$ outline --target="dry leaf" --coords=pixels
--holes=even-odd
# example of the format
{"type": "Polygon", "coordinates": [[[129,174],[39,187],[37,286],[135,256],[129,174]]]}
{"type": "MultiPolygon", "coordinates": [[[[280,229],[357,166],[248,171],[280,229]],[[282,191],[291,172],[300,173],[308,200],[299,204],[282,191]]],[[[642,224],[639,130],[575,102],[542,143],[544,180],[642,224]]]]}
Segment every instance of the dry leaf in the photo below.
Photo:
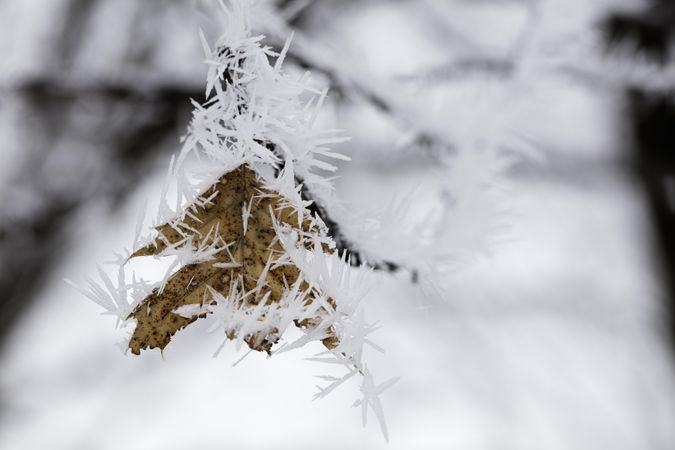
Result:
{"type": "MultiPolygon", "coordinates": [[[[212,259],[184,266],[170,277],[162,290],[156,289],[137,306],[129,317],[136,319],[137,325],[128,346],[135,355],[142,350],[152,348],[164,349],[176,332],[205,315],[187,318],[175,313],[178,308],[188,305],[201,305],[205,302],[211,302],[209,287],[227,297],[233,283],[239,283],[242,292],[254,291],[260,278],[264,277],[262,287],[256,294],[246,297],[247,306],[254,306],[268,295],[267,303],[279,302],[285,289],[297,282],[300,270],[292,264],[281,265],[270,269],[268,261],[274,260],[284,252],[276,237],[272,213],[277,223],[288,225],[299,233],[322,233],[321,225],[303,214],[299,224],[298,212],[284,197],[264,187],[256,172],[246,165],[242,165],[224,175],[189,207],[182,220],[156,227],[159,234],[154,243],[136,251],[131,257],[159,255],[169,246],[188,244],[196,249],[213,245],[217,250],[212,259]]],[[[243,337],[251,349],[268,352],[279,337],[274,332],[264,336],[250,335],[243,337]]],[[[322,341],[330,349],[338,342],[335,337],[328,337],[322,341]]],[[[301,327],[312,327],[317,321],[307,320],[295,324],[301,327]]],[[[306,302],[311,302],[314,297],[306,285],[304,291],[308,292],[306,302]]],[[[238,337],[229,335],[230,340],[238,337]]]]}

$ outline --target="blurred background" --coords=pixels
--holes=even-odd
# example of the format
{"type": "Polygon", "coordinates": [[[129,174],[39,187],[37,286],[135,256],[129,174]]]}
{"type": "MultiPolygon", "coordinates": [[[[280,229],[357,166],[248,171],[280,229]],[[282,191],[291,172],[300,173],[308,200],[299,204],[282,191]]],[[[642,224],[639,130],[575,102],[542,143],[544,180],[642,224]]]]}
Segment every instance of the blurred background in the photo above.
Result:
{"type": "Polygon", "coordinates": [[[312,70],[317,86],[331,85],[324,121],[354,137],[338,149],[353,159],[341,167],[336,193],[352,211],[362,215],[404,197],[423,202],[439,166],[439,149],[493,145],[516,157],[498,176],[509,188],[500,207],[508,212],[509,231],[502,241],[478,252],[445,278],[442,298],[431,296],[401,274],[379,273],[368,299],[368,316],[381,324],[374,339],[387,349],[370,363],[383,378],[400,375],[404,378],[382,396],[392,441],[386,446],[374,422],[362,429],[358,410],[349,408],[359,392],[342,387],[327,399],[312,403],[315,379],[325,369],[306,359],[321,348],[270,358],[256,354],[231,367],[240,358],[231,347],[211,358],[220,341],[198,323],[179,334],[165,351],[126,357],[116,344],[123,339],[113,320],[63,281],[65,277],[80,283],[96,274],[96,266],[132,243],[137,214],[157,198],[172,154],[177,151],[191,115],[190,98],[203,101],[206,70],[198,30],[216,38],[220,30],[210,0],[0,0],[0,449],[271,449],[275,448],[508,449],[675,449],[674,295],[675,227],[675,72],[672,60],[675,8],[667,0],[285,0],[261,2],[253,24],[276,49],[296,29],[286,70],[312,70]]]}

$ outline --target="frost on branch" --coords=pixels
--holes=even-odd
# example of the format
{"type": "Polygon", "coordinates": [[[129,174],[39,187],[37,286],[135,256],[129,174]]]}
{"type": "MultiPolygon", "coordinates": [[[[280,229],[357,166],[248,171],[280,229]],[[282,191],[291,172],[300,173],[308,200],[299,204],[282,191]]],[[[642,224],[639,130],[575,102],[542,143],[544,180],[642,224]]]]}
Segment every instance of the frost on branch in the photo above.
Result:
{"type": "Polygon", "coordinates": [[[330,381],[316,396],[320,398],[357,374],[363,379],[364,405],[372,407],[387,437],[383,414],[371,376],[363,360],[365,346],[382,351],[369,337],[375,327],[364,320],[362,303],[369,268],[360,267],[357,249],[347,248],[347,242],[334,234],[339,225],[315,199],[330,194],[332,187],[328,174],[336,170],[330,159],[347,159],[327,146],[346,141],[332,130],[316,130],[313,126],[327,93],[310,88],[308,74],[296,79],[283,72],[282,65],[290,40],[279,55],[261,44],[262,37],[249,37],[248,2],[233,1],[231,10],[222,5],[226,16],[225,32],[213,49],[201,35],[209,69],[205,104],[194,103],[193,117],[180,154],[172,160],[169,183],[165,186],[153,235],[137,243],[129,258],[118,258],[117,287],[102,271],[103,287],[92,282],[83,293],[120,319],[123,325],[135,326],[127,346],[137,356],[144,350],[165,348],[179,331],[198,320],[211,321],[210,332],[222,331],[224,343],[234,340],[238,349],[245,345],[252,350],[274,354],[299,348],[310,342],[320,342],[325,350],[316,360],[344,366],[348,375],[330,381]],[[143,257],[175,259],[162,280],[154,283],[127,276],[129,261],[143,257]],[[294,325],[305,333],[295,341],[281,344],[285,331],[294,325]],[[175,208],[170,207],[169,187],[175,188],[175,208]]]}

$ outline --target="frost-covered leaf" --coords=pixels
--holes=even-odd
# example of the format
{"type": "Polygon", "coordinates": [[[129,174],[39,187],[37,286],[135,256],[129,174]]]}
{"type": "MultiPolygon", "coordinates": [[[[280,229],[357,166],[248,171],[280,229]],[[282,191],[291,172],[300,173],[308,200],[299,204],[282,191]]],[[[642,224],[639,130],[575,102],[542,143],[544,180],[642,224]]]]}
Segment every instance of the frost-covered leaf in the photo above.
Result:
{"type": "MultiPolygon", "coordinates": [[[[158,256],[177,250],[192,252],[192,260],[170,276],[165,286],[157,288],[135,308],[129,317],[136,320],[137,325],[128,346],[137,355],[142,349],[165,348],[176,332],[209,313],[193,307],[216,303],[209,289],[219,293],[228,301],[244,300],[243,308],[259,309],[255,320],[265,318],[260,312],[265,304],[279,303],[286,293],[300,278],[300,270],[291,263],[274,264],[285,252],[276,236],[275,225],[282,224],[300,235],[322,235],[325,231],[319,222],[313,221],[306,211],[297,212],[284,198],[265,187],[256,172],[247,165],[243,165],[224,175],[188,208],[182,218],[157,227],[158,235],[153,243],[136,251],[131,257],[158,256]],[[243,295],[232,299],[233,286],[243,295]]],[[[245,340],[252,350],[269,351],[279,336],[272,332],[267,335],[247,332],[243,327],[244,336],[227,336],[233,339],[238,337],[245,340]]],[[[304,293],[303,303],[305,307],[315,299],[315,291],[306,284],[299,290],[304,293]]],[[[306,319],[295,324],[306,327],[318,324],[320,320],[306,319]]],[[[329,336],[322,340],[328,346],[335,346],[334,337],[329,336]]]]}

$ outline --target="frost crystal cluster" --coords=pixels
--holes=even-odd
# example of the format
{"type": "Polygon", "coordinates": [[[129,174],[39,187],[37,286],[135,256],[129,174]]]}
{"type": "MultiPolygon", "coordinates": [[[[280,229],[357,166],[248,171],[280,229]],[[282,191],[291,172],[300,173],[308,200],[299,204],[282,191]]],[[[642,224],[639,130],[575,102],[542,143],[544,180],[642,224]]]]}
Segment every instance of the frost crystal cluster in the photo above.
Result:
{"type": "Polygon", "coordinates": [[[296,80],[281,69],[291,39],[279,54],[261,45],[262,36],[250,37],[246,2],[233,2],[230,10],[223,5],[227,19],[226,30],[212,48],[201,35],[209,69],[205,104],[196,103],[193,117],[182,150],[172,163],[153,237],[138,240],[130,257],[119,257],[119,275],[116,285],[101,271],[103,287],[91,281],[85,294],[123,322],[135,325],[127,346],[135,355],[146,349],[164,349],[178,331],[199,319],[212,321],[211,331],[220,330],[227,341],[272,355],[297,348],[315,340],[322,343],[326,351],[313,359],[346,367],[344,377],[322,377],[328,382],[315,397],[323,397],[350,378],[361,377],[363,398],[353,405],[363,407],[364,424],[369,406],[375,412],[386,439],[387,431],[378,395],[396,379],[376,386],[362,356],[366,343],[379,350],[367,337],[374,328],[364,320],[361,303],[369,271],[354,264],[348,251],[335,242],[323,210],[311,196],[329,193],[332,187],[325,174],[336,171],[331,159],[347,159],[326,146],[346,140],[333,130],[316,130],[314,124],[327,92],[311,89],[308,73],[296,80]],[[163,280],[155,284],[128,276],[128,259],[148,256],[174,259],[163,280]],[[305,333],[297,341],[281,343],[285,331],[294,325],[305,333]],[[176,197],[169,199],[169,186],[176,188],[176,197]]]}

